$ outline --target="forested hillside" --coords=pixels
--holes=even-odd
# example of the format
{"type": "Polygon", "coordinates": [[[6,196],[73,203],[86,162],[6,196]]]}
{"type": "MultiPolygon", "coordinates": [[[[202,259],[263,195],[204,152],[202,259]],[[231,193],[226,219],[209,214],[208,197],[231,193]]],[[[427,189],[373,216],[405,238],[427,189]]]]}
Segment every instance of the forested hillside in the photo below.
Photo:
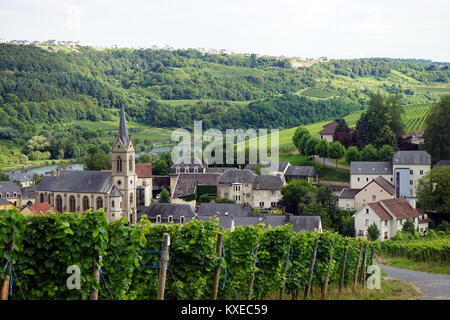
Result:
{"type": "Polygon", "coordinates": [[[450,72],[448,64],[421,60],[366,59],[358,60],[335,60],[315,63],[308,67],[294,67],[296,59],[281,59],[251,55],[205,54],[193,49],[176,51],[119,49],[99,50],[89,47],[77,47],[74,51],[61,47],[46,47],[0,44],[0,154],[0,163],[13,159],[18,161],[20,154],[29,155],[33,150],[27,150],[27,141],[37,135],[46,136],[49,146],[50,158],[70,158],[84,153],[86,141],[96,144],[99,133],[77,124],[81,121],[102,122],[115,119],[119,106],[124,102],[129,120],[144,125],[156,127],[192,127],[194,120],[204,120],[203,128],[287,128],[332,118],[365,108],[372,93],[381,92],[401,94],[403,103],[429,103],[438,99],[441,94],[450,93],[450,72]]]}

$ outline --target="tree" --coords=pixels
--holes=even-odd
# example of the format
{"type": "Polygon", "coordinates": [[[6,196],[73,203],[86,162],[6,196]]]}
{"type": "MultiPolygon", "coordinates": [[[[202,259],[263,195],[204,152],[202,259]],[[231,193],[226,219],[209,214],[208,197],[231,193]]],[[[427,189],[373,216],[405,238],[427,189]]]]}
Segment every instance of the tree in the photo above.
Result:
{"type": "Polygon", "coordinates": [[[40,184],[39,183],[42,179],[42,178],[38,173],[34,173],[32,177],[32,181],[34,185],[40,184]]]}
{"type": "Polygon", "coordinates": [[[304,148],[304,155],[309,156],[307,157],[313,156],[314,159],[315,152],[315,148],[318,143],[321,140],[315,137],[310,137],[306,142],[304,148]]]}
{"type": "Polygon", "coordinates": [[[350,163],[354,161],[360,161],[360,153],[356,146],[352,146],[348,148],[345,155],[346,159],[347,162],[350,163]]]}
{"type": "Polygon", "coordinates": [[[0,181],[9,181],[9,178],[5,173],[1,172],[0,173],[0,181]]]}
{"type": "Polygon", "coordinates": [[[379,239],[380,237],[380,232],[378,228],[375,223],[374,223],[370,225],[367,230],[367,237],[369,241],[375,241],[379,239]]]}
{"type": "Polygon", "coordinates": [[[235,204],[236,202],[235,200],[224,197],[222,198],[216,198],[215,201],[217,203],[231,203],[235,204]]]}
{"type": "Polygon", "coordinates": [[[309,131],[306,128],[302,127],[298,127],[295,132],[292,138],[293,143],[298,150],[301,155],[303,150],[305,141],[305,139],[310,137],[311,135],[309,131]]]}
{"type": "Polygon", "coordinates": [[[380,132],[378,137],[375,139],[375,143],[374,143],[376,148],[380,148],[384,145],[388,145],[394,147],[396,146],[397,142],[396,136],[395,136],[393,132],[388,125],[384,125],[386,126],[383,126],[380,132]]]}
{"type": "Polygon", "coordinates": [[[202,194],[199,198],[199,203],[210,203],[212,199],[206,194],[202,194]]]}
{"type": "Polygon", "coordinates": [[[158,160],[158,157],[156,153],[152,153],[148,154],[144,154],[140,155],[136,160],[136,163],[152,163],[152,164],[158,160]]]}
{"type": "Polygon", "coordinates": [[[44,149],[50,145],[50,144],[45,136],[33,136],[28,142],[27,146],[30,152],[31,151],[40,151],[44,149]]]}
{"type": "Polygon", "coordinates": [[[328,229],[330,228],[332,223],[330,215],[327,212],[320,203],[310,203],[305,205],[303,211],[303,215],[320,216],[321,218],[321,222],[324,229],[328,229]]]}
{"type": "Polygon", "coordinates": [[[152,174],[155,175],[165,175],[169,174],[169,169],[170,169],[166,161],[162,159],[160,159],[153,163],[152,164],[152,174]]]}
{"type": "Polygon", "coordinates": [[[378,159],[378,153],[376,149],[371,145],[373,144],[368,144],[370,145],[366,145],[361,152],[361,161],[377,161],[378,159]]]}
{"type": "Polygon", "coordinates": [[[413,221],[411,220],[413,219],[407,219],[403,224],[402,231],[406,233],[412,234],[413,235],[415,230],[413,221]]]}
{"type": "Polygon", "coordinates": [[[160,194],[160,196],[158,200],[158,203],[170,203],[170,196],[169,192],[165,189],[163,189],[160,194]]]}
{"type": "Polygon", "coordinates": [[[86,155],[84,160],[86,168],[86,170],[97,171],[99,171],[107,169],[111,169],[112,164],[111,155],[106,153],[102,150],[94,146],[90,146],[92,147],[89,147],[86,155]]]}
{"type": "Polygon", "coordinates": [[[341,143],[337,141],[336,141],[331,144],[329,152],[329,157],[333,159],[335,159],[336,167],[337,169],[337,160],[343,157],[345,153],[345,149],[341,143]]]}
{"type": "Polygon", "coordinates": [[[329,144],[326,140],[322,139],[321,138],[317,144],[316,144],[315,148],[315,152],[319,157],[323,158],[323,164],[325,167],[325,158],[328,157],[329,148],[329,144]]]}
{"type": "Polygon", "coordinates": [[[431,155],[433,162],[437,162],[440,160],[450,159],[450,144],[448,143],[450,140],[450,95],[445,95],[436,103],[432,105],[431,111],[425,122],[424,145],[425,150],[431,155]]]}
{"type": "Polygon", "coordinates": [[[444,166],[433,169],[420,179],[419,178],[416,192],[419,199],[419,204],[422,209],[443,213],[450,213],[450,166],[444,166]]]}
{"type": "Polygon", "coordinates": [[[381,161],[390,161],[392,156],[395,152],[395,148],[390,145],[383,145],[378,151],[378,159],[381,161]]]}
{"type": "Polygon", "coordinates": [[[302,179],[291,179],[288,184],[281,188],[282,199],[287,208],[288,212],[295,214],[301,214],[303,206],[311,202],[316,191],[316,188],[306,180],[302,179]]]}

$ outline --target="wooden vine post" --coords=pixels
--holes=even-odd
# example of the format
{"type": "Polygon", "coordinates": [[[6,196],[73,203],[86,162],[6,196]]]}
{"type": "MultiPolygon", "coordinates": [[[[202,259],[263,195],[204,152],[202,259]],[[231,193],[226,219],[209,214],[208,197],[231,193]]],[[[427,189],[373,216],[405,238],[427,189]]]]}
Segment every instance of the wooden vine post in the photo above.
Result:
{"type": "Polygon", "coordinates": [[[328,282],[330,274],[332,261],[334,252],[334,241],[333,239],[332,245],[331,254],[330,252],[328,263],[328,267],[325,281],[324,281],[321,294],[321,299],[324,300],[326,299],[326,293],[328,286],[328,282]]]}
{"type": "Polygon", "coordinates": [[[309,273],[307,287],[306,285],[304,296],[304,300],[307,300],[311,287],[312,280],[314,267],[317,253],[318,245],[318,239],[316,236],[315,241],[315,242],[313,250],[313,254],[311,258],[310,267],[309,273]]]}
{"type": "Polygon", "coordinates": [[[347,259],[348,247],[348,238],[345,243],[344,254],[343,253],[342,267],[341,271],[339,285],[338,296],[338,298],[341,293],[342,288],[344,280],[345,270],[346,263],[347,259]]]}
{"type": "MultiPolygon", "coordinates": [[[[250,300],[252,296],[252,291],[254,283],[255,273],[254,271],[252,275],[252,276],[249,282],[248,288],[249,290],[248,296],[248,300],[250,300]]],[[[257,245],[254,251],[255,260],[254,265],[254,269],[256,266],[257,256],[258,246],[259,245],[257,245]]]]}
{"type": "MultiPolygon", "coordinates": [[[[98,252],[96,252],[93,256],[92,272],[92,276],[95,282],[96,282],[96,286],[99,286],[100,276],[100,272],[98,267],[97,260],[99,259],[98,254],[98,252]]],[[[97,288],[93,285],[92,284],[90,291],[89,301],[90,300],[98,300],[98,288],[97,288]]]]}
{"type": "MultiPolygon", "coordinates": [[[[218,291],[220,273],[220,262],[216,267],[214,273],[212,291],[211,296],[211,300],[216,300],[218,291]]],[[[216,248],[216,252],[219,259],[222,257],[223,234],[224,233],[219,233],[218,235],[216,248]]]]}
{"type": "MultiPolygon", "coordinates": [[[[5,275],[5,279],[2,282],[0,294],[1,295],[0,300],[8,300],[8,292],[10,280],[10,274],[12,266],[12,265],[11,261],[9,261],[7,270],[5,275]]],[[[7,250],[11,252],[15,251],[14,250],[14,241],[11,241],[8,245],[7,250]]]]}
{"type": "Polygon", "coordinates": [[[355,291],[358,275],[359,268],[360,262],[363,246],[362,242],[361,244],[360,242],[360,247],[357,261],[355,269],[353,283],[352,289],[353,293],[355,291]]]}
{"type": "MultiPolygon", "coordinates": [[[[289,262],[290,253],[290,249],[289,249],[287,254],[286,257],[283,267],[282,274],[285,275],[286,275],[289,262]]],[[[283,280],[282,284],[280,289],[279,300],[283,300],[282,299],[284,295],[285,287],[285,280],[283,280]]]]}
{"type": "Polygon", "coordinates": [[[367,252],[367,248],[364,252],[362,264],[361,269],[361,276],[360,281],[361,287],[364,287],[366,276],[366,266],[367,252]]]}
{"type": "Polygon", "coordinates": [[[164,300],[164,296],[166,279],[167,270],[169,258],[170,236],[167,232],[163,234],[162,249],[162,257],[160,263],[160,270],[158,282],[158,285],[157,300],[164,300]]]}

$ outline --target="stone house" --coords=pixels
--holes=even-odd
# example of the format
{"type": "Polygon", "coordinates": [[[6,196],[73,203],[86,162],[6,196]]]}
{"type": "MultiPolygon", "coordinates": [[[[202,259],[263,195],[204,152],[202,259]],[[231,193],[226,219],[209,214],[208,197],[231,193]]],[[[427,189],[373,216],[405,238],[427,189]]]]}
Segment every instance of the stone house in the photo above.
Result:
{"type": "Polygon", "coordinates": [[[339,119],[336,119],[331,122],[323,126],[323,129],[319,132],[320,138],[325,140],[330,143],[333,143],[334,141],[334,136],[336,129],[339,124],[339,119]]]}
{"type": "Polygon", "coordinates": [[[22,197],[21,188],[16,184],[10,181],[0,181],[0,199],[2,199],[8,201],[12,203],[14,207],[16,207],[20,209],[22,205],[22,197]]]}
{"type": "Polygon", "coordinates": [[[416,230],[420,230],[421,228],[423,233],[428,232],[428,220],[420,219],[426,221],[419,226],[419,216],[424,216],[421,212],[413,208],[405,198],[396,198],[395,199],[381,200],[377,202],[368,203],[360,208],[353,216],[355,219],[355,236],[360,237],[367,237],[367,228],[374,223],[380,232],[380,240],[390,239],[396,235],[398,231],[402,230],[403,225],[407,219],[412,219],[416,230]]]}

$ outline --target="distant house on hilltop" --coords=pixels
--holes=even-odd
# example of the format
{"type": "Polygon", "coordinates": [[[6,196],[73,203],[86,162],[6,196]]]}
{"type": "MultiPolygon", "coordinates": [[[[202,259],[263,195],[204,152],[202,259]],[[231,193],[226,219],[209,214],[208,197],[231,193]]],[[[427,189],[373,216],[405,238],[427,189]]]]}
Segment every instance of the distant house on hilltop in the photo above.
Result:
{"type": "Polygon", "coordinates": [[[320,138],[325,140],[330,143],[334,142],[334,135],[336,131],[337,126],[339,125],[339,121],[343,119],[336,119],[331,122],[323,126],[323,129],[319,132],[320,136],[320,138]]]}

